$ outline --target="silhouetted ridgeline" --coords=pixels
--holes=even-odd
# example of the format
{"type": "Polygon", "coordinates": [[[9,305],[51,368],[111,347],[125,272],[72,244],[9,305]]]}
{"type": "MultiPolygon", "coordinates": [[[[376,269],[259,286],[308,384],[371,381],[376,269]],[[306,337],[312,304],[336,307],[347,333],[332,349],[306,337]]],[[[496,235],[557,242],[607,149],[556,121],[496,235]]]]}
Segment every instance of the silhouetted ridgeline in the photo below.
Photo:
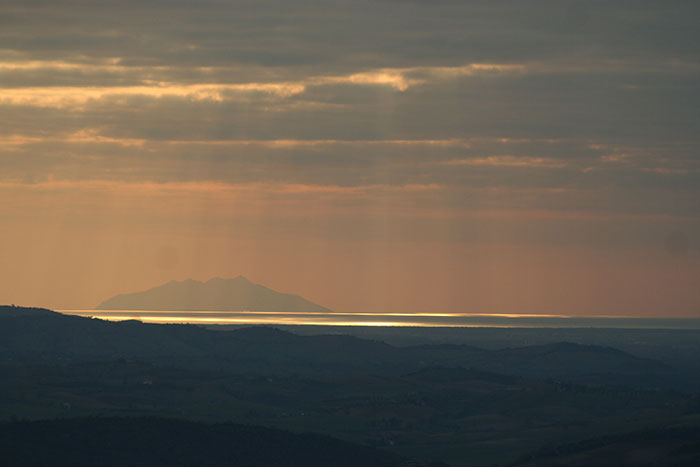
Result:
{"type": "Polygon", "coordinates": [[[145,291],[118,295],[99,304],[97,308],[104,310],[201,310],[291,312],[316,312],[331,313],[329,309],[316,304],[296,295],[277,292],[261,285],[253,283],[244,277],[240,276],[233,279],[214,278],[204,282],[192,280],[172,281],[145,291]]]}
{"type": "Polygon", "coordinates": [[[409,465],[397,455],[315,434],[297,434],[274,429],[226,423],[213,425],[179,420],[140,417],[136,418],[88,418],[27,422],[0,423],[0,463],[5,467],[26,466],[88,467],[99,466],[173,466],[299,467],[317,466],[340,467],[398,467],[409,465]]]}
{"type": "Polygon", "coordinates": [[[207,330],[193,325],[147,324],[136,321],[114,322],[59,314],[48,310],[0,307],[0,362],[65,362],[121,358],[138,358],[153,362],[191,368],[245,372],[320,374],[353,371],[380,371],[399,374],[435,365],[468,367],[521,376],[562,379],[591,384],[606,383],[653,387],[678,387],[688,384],[685,379],[660,362],[641,358],[610,348],[566,343],[560,343],[491,351],[465,345],[429,345],[400,347],[344,335],[323,335],[301,336],[269,327],[253,326],[224,332],[207,330]]]}

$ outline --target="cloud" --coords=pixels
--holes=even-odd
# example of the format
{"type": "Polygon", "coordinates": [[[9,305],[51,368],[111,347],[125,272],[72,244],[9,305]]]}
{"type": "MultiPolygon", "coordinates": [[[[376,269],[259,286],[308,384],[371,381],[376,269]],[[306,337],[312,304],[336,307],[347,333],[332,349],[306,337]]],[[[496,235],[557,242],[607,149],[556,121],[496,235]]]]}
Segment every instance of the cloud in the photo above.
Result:
{"type": "Polygon", "coordinates": [[[303,187],[308,196],[341,201],[328,187],[342,187],[348,203],[364,199],[380,205],[392,186],[405,207],[412,202],[425,210],[543,211],[693,216],[698,210],[700,123],[697,106],[699,76],[697,28],[692,20],[699,7],[689,2],[672,6],[643,1],[632,8],[622,2],[592,2],[580,11],[568,2],[544,1],[531,6],[516,2],[359,2],[248,2],[156,2],[143,3],[3,2],[0,61],[0,181],[11,183],[158,183],[189,190],[182,184],[267,185],[303,187]],[[438,187],[416,193],[406,187],[438,187]]]}
{"type": "Polygon", "coordinates": [[[87,81],[86,85],[80,86],[37,85],[29,87],[7,87],[0,90],[0,105],[51,107],[83,110],[85,106],[101,100],[108,100],[111,104],[133,96],[149,98],[180,98],[190,101],[205,101],[220,102],[258,94],[284,99],[304,93],[311,86],[339,85],[370,86],[389,86],[398,91],[405,91],[412,87],[452,78],[518,71],[524,68],[518,65],[476,64],[453,67],[417,67],[402,69],[378,69],[341,76],[311,76],[298,81],[218,83],[208,82],[191,84],[152,79],[158,75],[167,78],[168,67],[154,67],[154,71],[144,67],[131,68],[117,65],[120,59],[112,59],[106,64],[87,64],[52,61],[0,62],[0,72],[22,70],[40,70],[49,75],[56,71],[76,71],[76,81],[87,81]],[[107,81],[120,82],[129,79],[137,83],[128,86],[113,84],[104,85],[106,75],[89,76],[94,70],[115,75],[128,75],[124,80],[117,76],[107,81]],[[134,78],[140,74],[140,80],[134,78]]]}
{"type": "Polygon", "coordinates": [[[528,157],[508,155],[495,155],[497,156],[478,157],[466,159],[448,160],[444,164],[450,166],[483,166],[506,167],[539,168],[563,168],[568,165],[561,160],[539,157],[528,157]]]}
{"type": "Polygon", "coordinates": [[[121,99],[135,96],[153,98],[175,97],[196,101],[210,101],[219,102],[238,94],[260,93],[283,97],[287,97],[304,91],[304,86],[300,84],[284,83],[207,84],[182,85],[163,83],[156,83],[150,86],[132,86],[122,87],[114,86],[98,88],[94,87],[52,87],[14,88],[6,90],[0,90],[0,105],[10,105],[67,108],[74,108],[81,109],[92,102],[103,99],[118,103],[121,99]]]}
{"type": "Polygon", "coordinates": [[[35,55],[81,55],[91,57],[110,57],[124,55],[126,63],[183,63],[199,65],[215,62],[294,66],[320,65],[337,69],[360,62],[375,68],[408,66],[416,62],[432,62],[481,61],[486,57],[497,62],[508,62],[517,57],[535,60],[569,56],[617,58],[626,57],[673,57],[694,60],[698,53],[694,21],[699,8],[691,2],[677,2],[667,5],[652,1],[640,1],[631,7],[625,2],[588,2],[583,14],[572,14],[571,3],[553,0],[530,5],[509,1],[496,4],[480,1],[447,2],[305,1],[291,3],[282,1],[241,1],[234,3],[202,0],[195,5],[169,1],[137,2],[63,2],[59,4],[4,1],[3,43],[16,44],[15,49],[35,55]]]}

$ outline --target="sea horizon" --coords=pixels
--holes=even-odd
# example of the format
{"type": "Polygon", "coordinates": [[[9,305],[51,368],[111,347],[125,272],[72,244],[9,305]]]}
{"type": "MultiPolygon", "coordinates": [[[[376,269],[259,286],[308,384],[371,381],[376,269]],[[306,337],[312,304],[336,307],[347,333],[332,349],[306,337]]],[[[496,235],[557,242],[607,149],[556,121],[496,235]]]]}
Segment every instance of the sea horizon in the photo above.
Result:
{"type": "Polygon", "coordinates": [[[458,327],[545,328],[609,328],[632,329],[700,329],[700,318],[674,317],[646,317],[602,316],[586,317],[561,315],[527,314],[440,313],[375,313],[361,312],[353,313],[236,311],[216,310],[121,310],[65,309],[56,311],[63,314],[95,318],[112,321],[137,320],[146,323],[169,324],[226,325],[311,325],[334,326],[375,326],[458,327]]]}

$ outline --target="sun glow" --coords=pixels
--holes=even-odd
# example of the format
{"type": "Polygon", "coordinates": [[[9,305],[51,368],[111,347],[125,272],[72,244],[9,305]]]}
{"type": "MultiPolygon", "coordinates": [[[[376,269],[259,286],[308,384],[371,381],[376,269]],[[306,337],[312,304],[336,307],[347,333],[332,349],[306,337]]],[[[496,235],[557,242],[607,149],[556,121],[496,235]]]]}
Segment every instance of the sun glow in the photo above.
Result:
{"type": "Polygon", "coordinates": [[[498,319],[568,318],[564,316],[527,314],[520,315],[512,314],[439,313],[373,313],[359,312],[355,313],[335,312],[285,312],[204,310],[182,311],[124,310],[60,310],[64,314],[102,319],[112,321],[137,320],[147,323],[217,324],[221,325],[232,324],[305,325],[352,326],[424,326],[429,327],[446,326],[470,327],[487,325],[501,327],[513,325],[498,323],[498,319]]]}

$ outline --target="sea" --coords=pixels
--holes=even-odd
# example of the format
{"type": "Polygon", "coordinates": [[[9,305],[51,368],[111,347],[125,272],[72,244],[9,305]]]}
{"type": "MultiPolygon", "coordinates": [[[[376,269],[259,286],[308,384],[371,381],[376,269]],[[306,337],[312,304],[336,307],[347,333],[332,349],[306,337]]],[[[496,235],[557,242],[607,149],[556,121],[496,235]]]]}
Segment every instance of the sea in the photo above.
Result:
{"type": "Polygon", "coordinates": [[[650,317],[622,317],[618,316],[596,317],[587,317],[556,315],[486,314],[460,313],[348,313],[231,311],[95,310],[58,310],[60,313],[113,321],[136,320],[148,323],[170,323],[208,325],[308,325],[331,326],[394,326],[417,327],[487,327],[510,328],[609,328],[632,329],[700,329],[700,318],[650,317]]]}

